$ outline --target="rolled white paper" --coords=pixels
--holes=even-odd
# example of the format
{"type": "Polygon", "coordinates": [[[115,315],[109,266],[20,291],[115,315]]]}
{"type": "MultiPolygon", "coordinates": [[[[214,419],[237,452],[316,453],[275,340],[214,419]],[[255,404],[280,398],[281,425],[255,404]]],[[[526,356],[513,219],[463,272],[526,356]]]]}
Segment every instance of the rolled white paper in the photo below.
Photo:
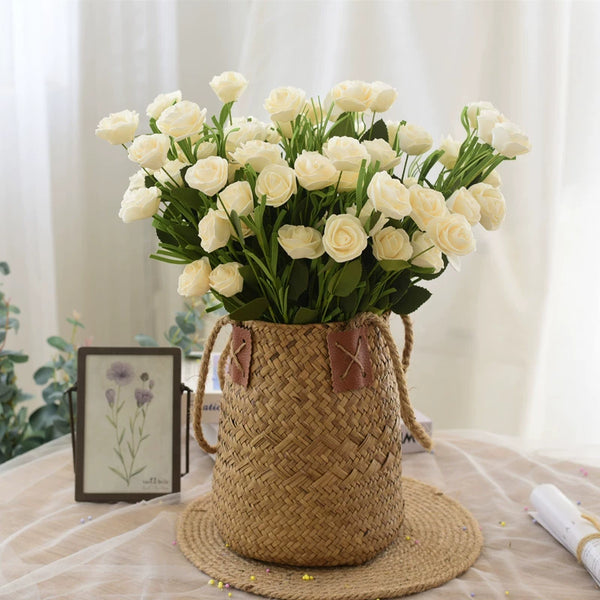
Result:
{"type": "MultiPolygon", "coordinates": [[[[530,496],[530,501],[535,510],[529,514],[559,542],[575,556],[577,556],[577,549],[581,540],[588,535],[600,533],[592,523],[582,517],[581,510],[555,486],[551,484],[542,484],[535,487],[530,496]]],[[[581,554],[581,561],[596,583],[600,587],[600,539],[592,539],[585,544],[581,554]]]]}

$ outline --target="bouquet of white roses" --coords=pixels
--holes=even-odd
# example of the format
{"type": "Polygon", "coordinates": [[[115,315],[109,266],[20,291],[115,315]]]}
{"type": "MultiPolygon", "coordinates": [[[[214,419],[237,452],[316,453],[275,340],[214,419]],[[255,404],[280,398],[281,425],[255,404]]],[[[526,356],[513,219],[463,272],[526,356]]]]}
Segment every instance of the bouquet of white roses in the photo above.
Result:
{"type": "Polygon", "coordinates": [[[206,120],[206,111],[177,92],[159,95],[147,108],[152,134],[135,136],[140,116],[129,109],[102,119],[95,134],[113,144],[122,144],[141,169],[131,177],[119,214],[125,223],[151,217],[159,240],[155,259],[185,265],[177,290],[185,297],[200,296],[211,290],[235,320],[259,319],[279,323],[344,322],[360,312],[409,314],[429,298],[431,293],[417,283],[434,278],[476,248],[472,229],[478,224],[488,230],[498,229],[505,215],[505,203],[496,166],[530,150],[529,139],[488,102],[471,103],[461,111],[465,139],[459,142],[447,136],[434,151],[431,135],[411,122],[378,120],[377,115],[388,110],[398,96],[395,89],[381,82],[343,81],[322,98],[308,98],[298,87],[275,88],[263,104],[272,119],[267,124],[253,117],[232,117],[232,108],[248,84],[240,73],[226,72],[213,78],[210,85],[224,105],[219,115],[206,120]]]}

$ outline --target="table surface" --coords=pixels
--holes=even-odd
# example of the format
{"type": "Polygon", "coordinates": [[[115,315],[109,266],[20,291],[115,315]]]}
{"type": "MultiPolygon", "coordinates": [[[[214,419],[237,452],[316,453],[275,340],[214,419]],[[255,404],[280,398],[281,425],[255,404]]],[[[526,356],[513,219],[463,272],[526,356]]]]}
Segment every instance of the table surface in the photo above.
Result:
{"type": "MultiPolygon", "coordinates": [[[[135,504],[96,504],[75,502],[70,441],[64,437],[0,466],[0,600],[165,599],[226,599],[224,592],[206,584],[209,578],[190,564],[180,552],[175,541],[176,520],[186,504],[210,489],[212,460],[192,443],[190,474],[182,479],[182,492],[135,504]]],[[[436,486],[471,510],[481,525],[485,541],[483,554],[467,573],[439,588],[414,596],[422,600],[469,599],[473,593],[475,599],[546,600],[599,600],[599,590],[579,563],[526,514],[530,490],[538,483],[553,483],[590,512],[600,514],[600,469],[526,452],[512,439],[482,432],[450,431],[435,433],[435,452],[406,455],[403,460],[404,474],[436,486]]],[[[258,597],[233,589],[232,598],[242,600],[258,597]]]]}

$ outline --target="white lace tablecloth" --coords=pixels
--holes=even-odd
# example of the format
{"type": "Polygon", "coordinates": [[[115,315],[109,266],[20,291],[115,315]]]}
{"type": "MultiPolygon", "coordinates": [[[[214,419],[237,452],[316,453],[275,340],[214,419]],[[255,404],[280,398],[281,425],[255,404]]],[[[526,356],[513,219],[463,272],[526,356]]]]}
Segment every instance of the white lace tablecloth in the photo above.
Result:
{"type": "MultiPolygon", "coordinates": [[[[139,504],[96,504],[75,502],[70,441],[64,437],[0,466],[0,600],[190,599],[227,599],[226,593],[206,584],[209,578],[192,566],[180,552],[174,540],[177,516],[188,502],[210,489],[211,459],[192,443],[190,474],[182,479],[182,492],[139,504]]],[[[404,456],[404,473],[440,488],[472,511],[482,527],[485,543],[483,554],[467,573],[437,589],[414,596],[426,600],[464,599],[555,600],[599,600],[600,591],[577,561],[537,525],[533,524],[525,509],[531,489],[540,482],[556,483],[571,499],[579,501],[590,512],[600,513],[600,469],[523,452],[513,440],[482,432],[436,432],[436,452],[404,456]]],[[[232,599],[250,599],[258,597],[232,589],[232,599]]]]}

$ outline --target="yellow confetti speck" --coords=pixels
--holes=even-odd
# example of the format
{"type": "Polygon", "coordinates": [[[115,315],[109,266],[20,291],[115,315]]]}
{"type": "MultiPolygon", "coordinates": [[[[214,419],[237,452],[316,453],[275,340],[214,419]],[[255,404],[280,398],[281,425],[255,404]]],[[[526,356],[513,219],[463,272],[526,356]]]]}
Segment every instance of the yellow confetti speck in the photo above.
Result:
{"type": "Polygon", "coordinates": [[[255,581],[256,579],[257,578],[253,575],[251,575],[250,578],[251,581],[255,581]]]}
{"type": "Polygon", "coordinates": [[[411,538],[411,537],[407,535],[405,538],[408,542],[411,538]]]}
{"type": "Polygon", "coordinates": [[[500,525],[504,527],[506,525],[505,521],[500,521],[500,525]]]}
{"type": "Polygon", "coordinates": [[[228,594],[228,597],[232,597],[232,593],[230,591],[228,594]]]}
{"type": "Polygon", "coordinates": [[[505,591],[505,595],[507,596],[511,594],[510,593],[509,591],[505,591]]]}
{"type": "Polygon", "coordinates": [[[209,585],[214,585],[215,583],[214,579],[210,579],[208,582],[209,585]]]}
{"type": "Polygon", "coordinates": [[[225,547],[228,548],[230,547],[230,544],[229,543],[225,543],[225,547]]]}
{"type": "Polygon", "coordinates": [[[222,581],[219,581],[217,585],[217,586],[219,589],[223,589],[224,585],[222,581]]]}

